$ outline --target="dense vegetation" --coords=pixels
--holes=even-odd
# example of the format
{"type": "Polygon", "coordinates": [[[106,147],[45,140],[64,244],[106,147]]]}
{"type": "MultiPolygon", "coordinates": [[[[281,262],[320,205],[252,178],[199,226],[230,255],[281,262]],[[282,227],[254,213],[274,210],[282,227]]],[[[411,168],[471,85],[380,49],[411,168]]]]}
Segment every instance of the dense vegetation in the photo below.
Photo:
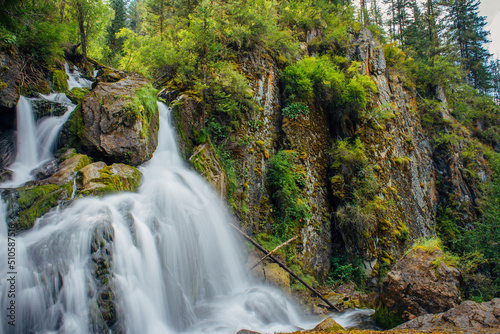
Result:
{"type": "MultiPolygon", "coordinates": [[[[151,78],[157,88],[167,87],[195,98],[202,106],[204,124],[195,137],[197,143],[212,141],[229,175],[229,187],[234,187],[233,155],[226,147],[227,139],[245,122],[258,129],[259,123],[250,123],[248,116],[257,111],[248,80],[239,67],[238,58],[253,51],[267,52],[281,68],[283,116],[292,119],[307,115],[319,107],[326,109],[337,120],[348,117],[362,124],[393,117],[392,111],[382,108],[367,112],[370,96],[377,90],[369,77],[359,73],[359,63],[347,61],[344,51],[353,32],[367,26],[384,46],[384,53],[391,73],[399,75],[407,87],[415,90],[423,124],[431,139],[436,158],[444,159],[458,146],[466,166],[467,180],[479,186],[482,195],[477,201],[475,221],[465,223],[459,203],[454,202],[453,193],[438,209],[437,233],[448,250],[464,259],[461,264],[467,283],[464,293],[468,298],[485,299],[500,295],[500,216],[498,209],[500,202],[500,109],[500,62],[492,59],[485,47],[487,36],[484,19],[478,13],[478,0],[417,1],[413,0],[386,0],[370,1],[371,6],[359,9],[348,0],[250,0],[221,1],[197,0],[24,0],[16,1],[2,0],[0,18],[0,47],[52,71],[61,65],[65,51],[77,45],[84,59],[89,57],[109,66],[141,73],[151,78]],[[305,32],[320,28],[323,37],[311,41],[316,56],[299,56],[299,43],[304,41],[305,32]],[[452,115],[461,123],[455,124],[440,117],[436,90],[440,86],[447,95],[452,115]],[[480,158],[486,159],[491,169],[491,178],[483,183],[477,164],[480,158]],[[473,141],[466,140],[464,130],[472,135],[473,141]],[[385,3],[388,13],[382,13],[381,4],[385,3]]],[[[347,185],[333,190],[340,204],[336,217],[339,225],[348,224],[366,238],[383,218],[382,204],[376,201],[380,186],[372,167],[368,162],[364,145],[357,136],[348,138],[340,138],[332,145],[331,160],[332,184],[347,185]]],[[[275,223],[271,235],[260,236],[262,242],[271,241],[274,246],[293,236],[308,218],[309,208],[301,199],[303,176],[294,166],[294,155],[281,150],[269,163],[268,185],[272,190],[275,223]]],[[[358,265],[359,259],[349,258],[343,253],[333,258],[334,267],[329,282],[337,284],[354,279],[362,282],[363,275],[358,265]]],[[[398,240],[407,240],[408,231],[403,223],[396,230],[398,240]]]]}

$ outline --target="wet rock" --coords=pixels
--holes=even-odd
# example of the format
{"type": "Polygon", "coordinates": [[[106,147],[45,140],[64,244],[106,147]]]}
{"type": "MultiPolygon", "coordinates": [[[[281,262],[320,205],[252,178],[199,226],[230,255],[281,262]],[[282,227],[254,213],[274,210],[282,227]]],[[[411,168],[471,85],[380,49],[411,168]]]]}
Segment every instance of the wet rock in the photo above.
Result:
{"type": "Polygon", "coordinates": [[[0,169],[4,168],[11,165],[15,161],[17,144],[16,137],[16,131],[13,129],[2,129],[0,126],[0,148],[1,146],[0,155],[0,169]]]}
{"type": "Polygon", "coordinates": [[[89,155],[96,159],[109,163],[120,162],[132,165],[138,165],[150,159],[157,145],[157,139],[159,124],[158,108],[156,102],[156,92],[145,78],[136,74],[132,74],[122,80],[113,83],[101,82],[89,93],[83,99],[81,103],[75,110],[68,121],[64,124],[59,141],[61,147],[73,147],[79,152],[89,155]]]}
{"type": "Polygon", "coordinates": [[[7,169],[1,169],[0,172],[0,184],[11,180],[13,176],[13,172],[11,170],[7,169]]]}
{"type": "Polygon", "coordinates": [[[429,313],[440,313],[459,305],[461,301],[460,294],[458,288],[460,284],[460,272],[455,268],[448,266],[439,259],[443,254],[441,250],[437,249],[431,252],[419,248],[415,248],[408,253],[387,275],[383,282],[381,296],[381,300],[388,309],[394,312],[405,313],[406,317],[414,316],[418,316],[429,313]]]}
{"type": "Polygon", "coordinates": [[[37,218],[41,217],[51,209],[70,197],[72,193],[72,187],[70,183],[61,186],[52,184],[42,185],[34,185],[11,189],[5,189],[0,192],[1,197],[7,204],[7,223],[14,225],[16,230],[25,230],[31,228],[34,224],[37,218]]]}
{"type": "Polygon", "coordinates": [[[62,103],[53,101],[49,101],[45,99],[36,99],[32,100],[32,104],[33,112],[35,116],[35,119],[40,119],[47,116],[62,116],[68,110],[66,105],[62,103]]]}
{"type": "Polygon", "coordinates": [[[62,185],[67,183],[71,181],[76,177],[76,173],[82,168],[92,162],[91,158],[85,155],[80,154],[76,154],[74,150],[70,150],[59,159],[61,161],[58,166],[58,171],[50,177],[43,181],[46,184],[51,184],[62,185]]]}
{"type": "Polygon", "coordinates": [[[20,96],[18,86],[21,80],[21,73],[19,65],[17,61],[12,57],[2,52],[0,54],[0,115],[6,110],[14,108],[17,104],[20,96]]]}
{"type": "Polygon", "coordinates": [[[344,328],[334,320],[331,318],[327,318],[324,320],[313,329],[313,331],[325,331],[330,332],[344,330],[344,328]]]}
{"type": "Polygon", "coordinates": [[[261,333],[245,329],[241,329],[243,330],[239,330],[236,334],[259,334],[261,333]]]}
{"type": "Polygon", "coordinates": [[[58,164],[56,159],[52,159],[41,166],[33,170],[31,173],[35,178],[35,180],[42,180],[47,178],[51,176],[57,172],[58,170],[58,164]]]}
{"type": "Polygon", "coordinates": [[[82,175],[82,184],[83,188],[76,193],[79,195],[101,195],[121,191],[136,191],[140,184],[141,178],[141,173],[136,168],[123,164],[115,164],[108,166],[103,162],[96,162],[83,167],[80,171],[82,175]]]}
{"type": "Polygon", "coordinates": [[[87,88],[83,88],[75,87],[70,90],[66,92],[66,97],[67,97],[75,104],[79,104],[82,100],[84,97],[89,91],[87,88]]]}
{"type": "Polygon", "coordinates": [[[110,213],[106,213],[105,218],[101,224],[97,225],[92,234],[91,243],[91,261],[89,264],[93,279],[95,283],[90,292],[91,305],[90,310],[90,325],[94,333],[102,333],[117,332],[115,327],[118,327],[118,309],[115,303],[116,299],[114,291],[115,287],[113,281],[112,267],[113,257],[112,249],[113,249],[112,243],[114,238],[114,231],[111,224],[110,213]]]}
{"type": "Polygon", "coordinates": [[[214,188],[224,200],[226,197],[226,174],[213,149],[209,143],[205,143],[194,148],[194,154],[188,159],[196,171],[202,175],[214,188]]]}
{"type": "Polygon", "coordinates": [[[460,305],[449,310],[443,313],[435,314],[428,314],[420,316],[395,328],[397,329],[406,329],[429,330],[437,329],[448,330],[455,332],[470,331],[477,333],[493,333],[496,329],[496,333],[500,332],[500,299],[496,298],[491,301],[479,304],[473,301],[463,301],[460,305]]]}

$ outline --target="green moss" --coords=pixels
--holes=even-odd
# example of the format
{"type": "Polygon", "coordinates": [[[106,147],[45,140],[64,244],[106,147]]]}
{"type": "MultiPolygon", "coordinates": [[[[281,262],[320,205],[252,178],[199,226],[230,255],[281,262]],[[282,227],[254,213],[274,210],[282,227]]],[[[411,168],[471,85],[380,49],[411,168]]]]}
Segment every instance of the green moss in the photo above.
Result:
{"type": "Polygon", "coordinates": [[[148,83],[141,88],[137,90],[135,95],[131,102],[127,104],[124,108],[124,112],[129,114],[133,121],[140,119],[142,123],[141,138],[149,138],[149,131],[150,123],[154,115],[158,112],[157,99],[156,95],[158,91],[148,83]]]}
{"type": "Polygon", "coordinates": [[[18,188],[19,197],[17,203],[19,206],[19,216],[13,221],[18,224],[21,229],[27,229],[31,228],[37,219],[46,213],[51,209],[59,205],[60,201],[66,199],[70,196],[72,189],[71,183],[68,183],[62,186],[54,185],[47,185],[31,187],[26,187],[18,188]]]}
{"type": "Polygon", "coordinates": [[[52,72],[52,77],[51,77],[53,89],[58,92],[64,92],[68,90],[67,76],[65,72],[61,70],[54,70],[56,71],[52,72]]]}
{"type": "Polygon", "coordinates": [[[106,166],[100,170],[100,177],[96,179],[92,180],[92,182],[104,184],[104,187],[93,189],[89,191],[83,191],[79,194],[86,195],[98,195],[98,196],[111,193],[127,191],[133,192],[137,190],[140,185],[142,175],[136,168],[129,166],[132,170],[132,175],[126,177],[120,175],[114,174],[112,170],[112,166],[106,166]]]}
{"type": "Polygon", "coordinates": [[[378,307],[377,307],[373,316],[374,321],[382,327],[386,329],[391,329],[403,323],[402,314],[390,310],[381,302],[378,307]]]}
{"type": "Polygon", "coordinates": [[[75,104],[79,104],[87,93],[89,92],[89,90],[85,88],[84,88],[75,87],[70,90],[66,92],[66,96],[75,104]]]}

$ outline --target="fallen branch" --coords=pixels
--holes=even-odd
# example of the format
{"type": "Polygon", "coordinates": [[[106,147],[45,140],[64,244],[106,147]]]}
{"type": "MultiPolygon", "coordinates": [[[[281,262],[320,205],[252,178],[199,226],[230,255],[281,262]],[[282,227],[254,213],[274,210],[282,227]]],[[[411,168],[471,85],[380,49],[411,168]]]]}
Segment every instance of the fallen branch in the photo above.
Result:
{"type": "Polygon", "coordinates": [[[275,257],[269,253],[266,249],[256,242],[249,236],[234,225],[230,224],[236,230],[249,241],[258,249],[268,256],[271,259],[296,279],[317,296],[324,302],[332,309],[337,310],[335,311],[340,312],[340,310],[326,299],[316,290],[308,284],[297,275],[284,264],[275,257]]]}
{"type": "Polygon", "coordinates": [[[252,270],[256,267],[264,260],[271,255],[284,246],[297,239],[299,237],[297,236],[296,236],[292,238],[278,246],[274,249],[259,260],[250,270],[252,270]]]}

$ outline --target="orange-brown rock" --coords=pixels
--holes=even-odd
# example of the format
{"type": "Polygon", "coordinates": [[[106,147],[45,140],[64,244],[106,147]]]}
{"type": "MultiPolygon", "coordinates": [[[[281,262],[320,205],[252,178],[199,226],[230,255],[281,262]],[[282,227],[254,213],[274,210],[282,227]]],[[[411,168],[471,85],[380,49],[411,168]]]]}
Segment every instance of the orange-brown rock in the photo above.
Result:
{"type": "Polygon", "coordinates": [[[460,284],[460,272],[455,268],[448,266],[438,258],[444,254],[438,249],[430,252],[420,248],[415,248],[410,251],[388,274],[384,280],[381,295],[381,299],[387,308],[395,312],[418,316],[429,313],[438,313],[446,311],[459,305],[461,300],[458,288],[460,284]]]}

